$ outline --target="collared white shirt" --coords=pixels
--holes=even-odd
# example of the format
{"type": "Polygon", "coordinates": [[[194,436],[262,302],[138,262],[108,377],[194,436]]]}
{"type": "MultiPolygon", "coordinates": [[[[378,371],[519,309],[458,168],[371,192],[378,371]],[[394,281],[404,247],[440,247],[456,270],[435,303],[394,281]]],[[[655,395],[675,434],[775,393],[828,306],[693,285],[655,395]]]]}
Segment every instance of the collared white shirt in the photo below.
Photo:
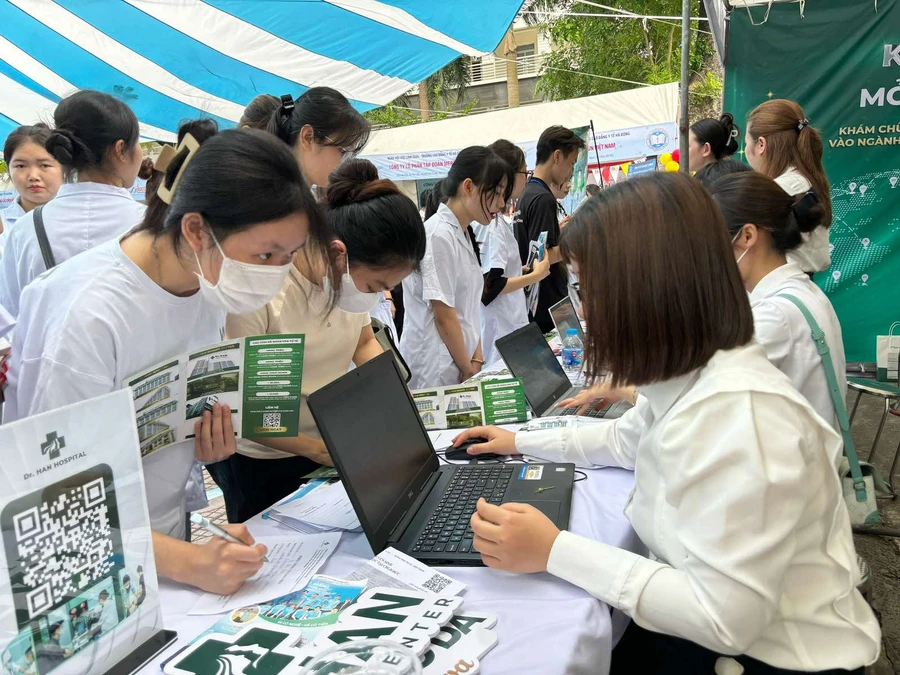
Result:
{"type": "Polygon", "coordinates": [[[17,220],[23,216],[25,212],[20,203],[20,199],[18,197],[0,212],[0,225],[2,225],[2,232],[0,232],[0,260],[2,258],[10,228],[14,225],[17,220]]]}
{"type": "Polygon", "coordinates": [[[425,256],[420,264],[420,270],[410,275],[403,281],[404,301],[404,326],[399,348],[411,372],[410,389],[456,384],[460,382],[460,372],[438,332],[431,302],[437,300],[455,309],[469,355],[474,355],[481,336],[480,303],[484,284],[480,266],[468,237],[456,217],[446,204],[442,204],[425,225],[427,239],[425,256]]]}
{"type": "Polygon", "coordinates": [[[624,512],[653,555],[650,559],[564,531],[557,539],[549,557],[548,572],[579,586],[632,617],[641,627],[690,640],[723,655],[744,654],[779,668],[806,671],[858,668],[876,661],[880,647],[880,629],[874,614],[855,587],[860,580],[850,524],[837,473],[842,447],[841,439],[812,409],[768,359],[757,343],[715,354],[704,368],[673,380],[643,387],[639,404],[618,420],[573,428],[518,432],[515,445],[520,452],[556,462],[569,461],[584,467],[621,466],[635,471],[635,488],[624,512]]]}
{"type": "Polygon", "coordinates": [[[806,398],[816,412],[840,434],[838,421],[821,357],[812,338],[811,330],[803,314],[791,301],[778,296],[788,294],[795,296],[806,306],[824,332],[842,395],[846,401],[846,363],[840,323],[828,298],[795,263],[789,263],[772,271],[761,280],[749,295],[754,318],[755,338],[763,347],[770,362],[787,375],[796,389],[806,398]]]}
{"type": "MultiPolygon", "coordinates": [[[[47,235],[56,263],[60,264],[74,256],[126,233],[143,220],[145,206],[134,201],[128,189],[90,182],[63,184],[55,197],[43,208],[42,215],[47,235]]],[[[0,264],[0,302],[14,317],[18,316],[21,293],[25,287],[46,270],[34,227],[33,210],[20,218],[7,237],[6,249],[0,264]]]]}
{"type": "MultiPolygon", "coordinates": [[[[787,253],[788,262],[796,262],[804,272],[811,273],[817,272],[827,269],[831,264],[831,256],[829,248],[829,238],[830,228],[820,226],[808,233],[802,233],[803,244],[787,253]]],[[[809,181],[792,166],[785,173],[774,179],[785,192],[792,196],[804,195],[812,187],[809,181]]]]}
{"type": "MultiPolygon", "coordinates": [[[[528,324],[527,304],[524,288],[497,296],[490,304],[481,307],[482,315],[482,348],[486,365],[490,365],[500,360],[501,356],[495,346],[495,341],[528,324]]],[[[485,275],[492,269],[502,269],[504,277],[508,279],[523,276],[522,265],[511,219],[498,214],[491,225],[485,227],[483,243],[481,251],[482,263],[482,271],[485,275]]]]}

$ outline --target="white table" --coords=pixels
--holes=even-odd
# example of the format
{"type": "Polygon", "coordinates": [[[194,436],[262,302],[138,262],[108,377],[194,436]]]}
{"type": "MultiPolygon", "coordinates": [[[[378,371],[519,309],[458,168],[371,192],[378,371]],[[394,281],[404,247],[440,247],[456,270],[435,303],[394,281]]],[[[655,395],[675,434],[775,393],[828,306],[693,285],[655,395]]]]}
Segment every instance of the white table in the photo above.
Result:
{"type": "MultiPolygon", "coordinates": [[[[498,645],[485,657],[482,669],[483,675],[498,675],[519,673],[604,675],[608,673],[614,633],[618,640],[623,625],[620,619],[615,630],[609,607],[578,588],[547,574],[523,576],[482,568],[450,567],[441,570],[468,585],[464,598],[464,608],[498,615],[498,645]]],[[[571,532],[644,554],[645,549],[623,515],[623,509],[633,485],[633,473],[620,469],[586,470],[587,480],[576,483],[570,522],[571,532]]],[[[160,673],[159,664],[220,618],[215,616],[187,616],[200,592],[165,579],[159,581],[165,628],[178,631],[179,640],[141,672],[160,673]]],[[[319,572],[339,578],[348,575],[374,556],[363,534],[344,534],[339,547],[319,572]]],[[[286,534],[291,532],[258,516],[247,523],[254,535],[286,534]]],[[[435,442],[436,449],[446,445],[435,442]]]]}

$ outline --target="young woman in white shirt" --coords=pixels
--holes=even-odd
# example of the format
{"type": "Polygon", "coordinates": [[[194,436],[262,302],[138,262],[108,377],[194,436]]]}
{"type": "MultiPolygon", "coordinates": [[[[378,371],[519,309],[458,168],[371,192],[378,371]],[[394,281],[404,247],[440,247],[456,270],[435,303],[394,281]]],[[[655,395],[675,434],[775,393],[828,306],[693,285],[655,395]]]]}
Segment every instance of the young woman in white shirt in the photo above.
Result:
{"type": "Polygon", "coordinates": [[[808,324],[800,310],[790,301],[780,296],[786,294],[796,297],[808,308],[824,332],[842,395],[846,392],[846,367],[840,322],[826,295],[795,262],[788,262],[787,256],[802,243],[802,234],[818,227],[824,216],[824,208],[813,191],[798,199],[787,195],[773,180],[754,171],[722,177],[712,187],[711,193],[724,216],[744,285],[749,294],[754,320],[755,338],[765,349],[769,361],[787,375],[798,391],[805,396],[814,409],[840,433],[837,416],[822,362],[808,324]]]}
{"type": "Polygon", "coordinates": [[[410,388],[417,388],[456,384],[464,381],[479,372],[485,361],[482,354],[480,306],[484,285],[478,248],[470,222],[488,225],[504,207],[514,184],[514,170],[491,149],[483,146],[472,146],[459,152],[442,185],[443,194],[448,196],[447,202],[440,204],[434,216],[426,221],[427,247],[420,269],[402,281],[405,311],[403,333],[399,347],[411,372],[410,388]]]}
{"type": "MultiPolygon", "coordinates": [[[[524,289],[549,276],[550,264],[549,255],[534,263],[532,271],[524,272],[511,218],[500,212],[491,224],[485,226],[485,237],[480,251],[485,284],[482,300],[482,347],[486,365],[493,364],[501,358],[495,346],[495,341],[528,324],[527,302],[524,289]]],[[[527,181],[527,167],[524,152],[509,141],[501,139],[488,146],[514,171],[514,181],[509,200],[514,202],[521,194],[527,181]]]]}
{"type": "MultiPolygon", "coordinates": [[[[136,179],[142,162],[138,120],[128,106],[108,94],[83,89],[62,100],[54,111],[55,128],[46,140],[46,149],[62,166],[67,182],[60,187],[56,197],[41,211],[50,248],[57,264],[124,233],[141,221],[146,207],[134,201],[129,191],[136,179]]],[[[0,267],[0,303],[14,316],[18,316],[21,293],[32,280],[48,269],[39,245],[32,211],[22,217],[17,225],[9,234],[0,267]]]]}
{"type": "Polygon", "coordinates": [[[832,220],[830,185],[823,167],[823,143],[819,131],[812,127],[802,108],[794,101],[777,99],[763,102],[748,115],[745,142],[747,160],[755,170],[773,179],[792,197],[814,190],[824,209],[824,216],[820,225],[810,232],[803,233],[803,243],[788,254],[788,260],[797,263],[804,272],[811,274],[827,269],[831,263],[829,247],[829,230],[832,220]]]}
{"type": "Polygon", "coordinates": [[[472,519],[475,546],[489,567],[521,573],[547,572],[574,584],[634,619],[613,655],[612,673],[677,674],[743,672],[748,675],[807,672],[860,673],[879,656],[880,630],[876,618],[856,588],[859,576],[851,529],[835,467],[843,450],[841,440],[753,341],[753,317],[721,215],[706,190],[682,174],[657,174],[614,185],[577,211],[561,240],[561,253],[579,274],[587,323],[585,353],[589,371],[610,371],[613,382],[639,386],[642,395],[637,406],[615,421],[514,434],[490,426],[465,431],[455,442],[478,436],[489,440],[469,451],[527,455],[586,467],[619,466],[635,470],[635,489],[624,512],[652,555],[648,558],[560,530],[533,505],[479,503],[472,519]]]}
{"type": "Polygon", "coordinates": [[[237,453],[226,461],[207,467],[224,492],[229,522],[243,522],[297,489],[306,474],[332,462],[307,405],[307,396],[346,373],[351,364],[360,365],[383,352],[370,324],[369,313],[383,290],[396,286],[417,267],[425,253],[425,229],[414,203],[391,181],[379,179],[376,167],[366,160],[351,160],[342,164],[331,176],[323,212],[333,238],[330,243],[332,259],[297,253],[283,289],[266,306],[250,314],[229,316],[226,325],[227,338],[280,333],[305,333],[299,436],[292,438],[238,440],[237,453]],[[334,275],[338,278],[339,293],[332,293],[334,275]]]}
{"type": "Polygon", "coordinates": [[[18,196],[12,203],[0,212],[0,258],[2,258],[5,240],[9,230],[17,220],[36,207],[53,199],[62,184],[62,170],[60,165],[45,148],[45,143],[51,133],[47,125],[39,124],[32,126],[21,126],[9,134],[5,141],[3,151],[8,173],[18,196]]]}
{"type": "MultiPolygon", "coordinates": [[[[70,260],[34,281],[23,293],[19,325],[15,331],[4,415],[13,421],[124,388],[133,375],[160,361],[220,340],[227,313],[247,313],[259,309],[280,291],[291,268],[292,255],[302,247],[324,253],[327,228],[291,153],[282,142],[260,131],[234,130],[209,138],[196,153],[183,146],[168,166],[161,190],[139,227],[70,260]],[[161,200],[174,191],[169,207],[161,200]]],[[[185,543],[185,484],[194,459],[211,463],[235,453],[235,442],[228,405],[216,405],[197,422],[195,439],[166,447],[142,458],[158,573],[214,593],[230,594],[261,567],[264,549],[229,543],[215,536],[204,546],[185,543]]],[[[244,539],[250,535],[242,525],[230,530],[244,539]]]]}

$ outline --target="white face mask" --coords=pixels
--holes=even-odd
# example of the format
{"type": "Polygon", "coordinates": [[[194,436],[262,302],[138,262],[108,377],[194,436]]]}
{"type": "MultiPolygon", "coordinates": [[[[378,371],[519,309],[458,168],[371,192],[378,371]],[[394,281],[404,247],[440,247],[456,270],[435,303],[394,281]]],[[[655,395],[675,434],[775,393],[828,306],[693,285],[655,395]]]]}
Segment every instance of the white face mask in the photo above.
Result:
{"type": "MultiPolygon", "coordinates": [[[[741,254],[736,260],[737,265],[739,266],[741,261],[744,257],[749,251],[749,249],[745,249],[741,254]]],[[[740,235],[742,230],[736,234],[732,240],[732,244],[733,246],[737,239],[740,235]]]]}
{"type": "Polygon", "coordinates": [[[215,236],[211,234],[214,242],[223,258],[217,284],[213,285],[203,276],[199,258],[195,250],[195,255],[200,273],[196,273],[200,281],[200,293],[211,303],[223,309],[230,314],[241,315],[256,311],[267,304],[282,288],[293,263],[280,266],[249,264],[236,261],[226,256],[215,236]]]}
{"type": "MultiPolygon", "coordinates": [[[[347,256],[347,269],[341,277],[341,293],[338,302],[338,307],[345,312],[359,314],[369,313],[379,302],[379,293],[366,293],[359,291],[350,274],[349,261],[349,256],[347,256]]],[[[327,274],[322,282],[325,293],[330,295],[332,291],[331,279],[327,274]]]]}

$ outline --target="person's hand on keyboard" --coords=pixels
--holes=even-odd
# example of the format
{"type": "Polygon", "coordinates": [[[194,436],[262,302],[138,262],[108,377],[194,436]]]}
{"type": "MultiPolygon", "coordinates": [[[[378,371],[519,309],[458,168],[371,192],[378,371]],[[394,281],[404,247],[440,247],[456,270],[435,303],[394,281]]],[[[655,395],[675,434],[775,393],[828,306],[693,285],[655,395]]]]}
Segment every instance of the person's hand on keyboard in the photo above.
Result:
{"type": "Polygon", "coordinates": [[[469,454],[475,456],[480,454],[489,453],[500,455],[518,455],[515,444],[515,433],[501,429],[495,426],[484,426],[467,429],[453,439],[453,446],[457,447],[465,441],[472,438],[485,438],[488,442],[470,446],[469,454]]]}
{"type": "Polygon", "coordinates": [[[636,390],[632,387],[611,388],[608,383],[599,383],[583,390],[573,397],[562,400],[556,404],[558,408],[577,408],[577,415],[584,416],[596,409],[606,407],[613,403],[624,400],[635,403],[637,395],[636,390]]]}

